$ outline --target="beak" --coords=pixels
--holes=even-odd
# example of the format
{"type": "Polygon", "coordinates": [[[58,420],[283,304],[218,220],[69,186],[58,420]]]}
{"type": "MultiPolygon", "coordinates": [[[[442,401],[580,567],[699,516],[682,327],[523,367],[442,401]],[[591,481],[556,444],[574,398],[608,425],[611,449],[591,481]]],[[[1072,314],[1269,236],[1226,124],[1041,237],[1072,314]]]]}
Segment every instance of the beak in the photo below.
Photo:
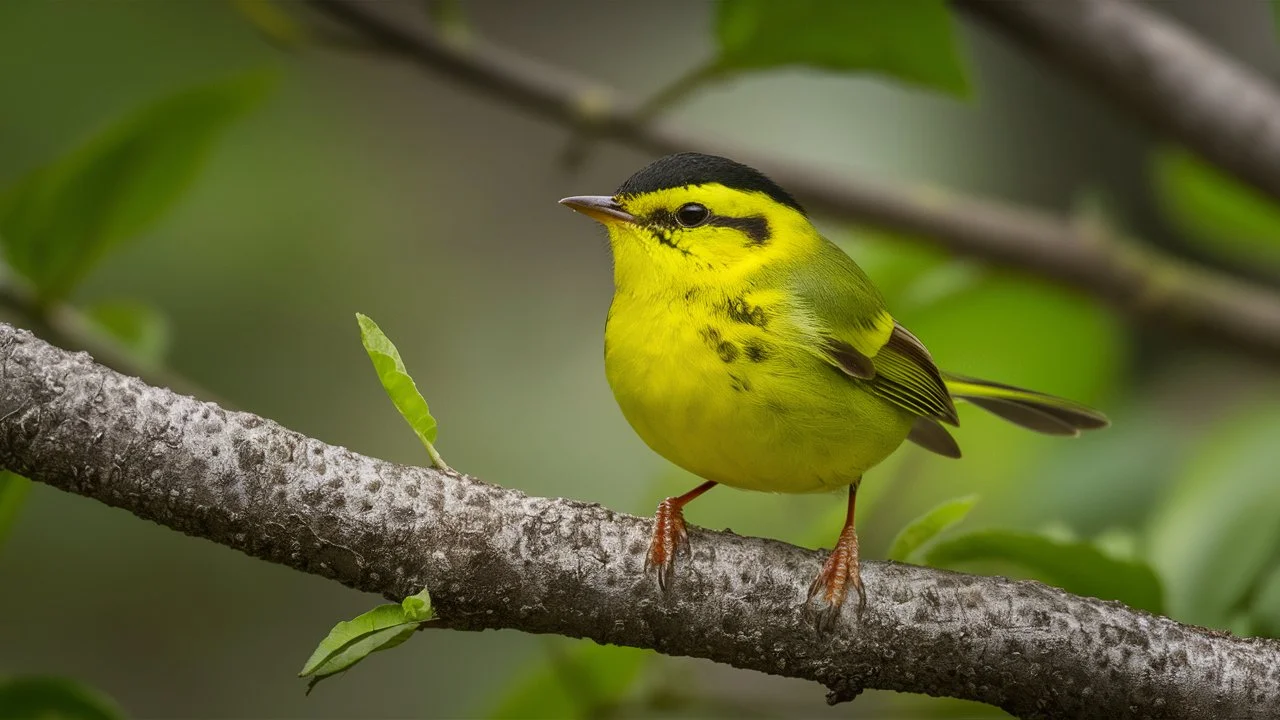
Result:
{"type": "Polygon", "coordinates": [[[625,222],[633,222],[635,218],[624,210],[611,196],[575,196],[562,199],[559,203],[602,223],[606,225],[620,221],[625,222]]]}

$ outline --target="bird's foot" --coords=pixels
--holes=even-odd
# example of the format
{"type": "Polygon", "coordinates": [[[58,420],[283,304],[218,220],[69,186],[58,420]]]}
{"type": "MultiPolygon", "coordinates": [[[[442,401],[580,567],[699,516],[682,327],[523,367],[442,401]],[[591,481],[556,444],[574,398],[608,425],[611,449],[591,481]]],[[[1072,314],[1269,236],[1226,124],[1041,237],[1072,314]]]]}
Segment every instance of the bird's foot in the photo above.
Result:
{"type": "Polygon", "coordinates": [[[822,569],[812,583],[808,592],[807,605],[814,613],[815,627],[820,634],[827,634],[833,627],[839,615],[849,589],[853,588],[858,595],[857,617],[861,618],[867,600],[860,575],[859,547],[856,532],[852,526],[847,526],[844,530],[822,569]]]}
{"type": "Polygon", "coordinates": [[[660,589],[665,592],[672,583],[676,556],[681,554],[688,555],[688,540],[682,505],[677,498],[668,498],[660,503],[655,514],[653,533],[645,565],[646,574],[651,570],[656,571],[657,581],[660,589]]]}

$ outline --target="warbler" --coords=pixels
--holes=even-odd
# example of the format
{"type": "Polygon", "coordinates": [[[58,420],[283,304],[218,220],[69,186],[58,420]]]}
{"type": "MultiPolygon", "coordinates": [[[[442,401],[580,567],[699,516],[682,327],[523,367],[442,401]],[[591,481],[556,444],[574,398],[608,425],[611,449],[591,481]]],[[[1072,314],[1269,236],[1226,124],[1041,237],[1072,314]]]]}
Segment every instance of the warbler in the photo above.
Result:
{"type": "Polygon", "coordinates": [[[925,345],[892,317],[880,292],[855,261],[816,230],[799,201],[761,172],[726,158],[696,153],[680,153],[661,158],[629,177],[612,196],[575,196],[559,202],[605,225],[614,259],[614,294],[605,329],[605,370],[610,387],[626,419],[650,449],[706,481],[686,494],[664,499],[658,506],[646,563],[664,591],[672,581],[676,556],[688,550],[683,507],[716,485],[776,493],[810,493],[847,488],[847,518],[832,552],[808,590],[808,604],[823,625],[833,621],[851,588],[859,594],[859,615],[867,599],[861,582],[855,518],[856,494],[863,476],[907,440],[945,457],[960,458],[960,448],[943,424],[958,425],[955,399],[967,401],[1025,428],[1047,434],[1070,436],[1109,424],[1105,415],[1075,402],[1006,385],[940,372],[925,345]]]}

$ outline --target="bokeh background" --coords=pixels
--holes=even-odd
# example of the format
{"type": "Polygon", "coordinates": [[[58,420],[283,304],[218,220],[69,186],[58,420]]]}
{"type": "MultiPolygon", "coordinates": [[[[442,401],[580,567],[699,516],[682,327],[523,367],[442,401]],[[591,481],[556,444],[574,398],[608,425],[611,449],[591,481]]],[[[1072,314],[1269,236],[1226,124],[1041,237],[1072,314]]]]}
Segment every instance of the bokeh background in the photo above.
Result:
{"type": "MultiPolygon", "coordinates": [[[[397,344],[441,424],[438,447],[454,468],[531,493],[585,499],[639,515],[695,482],[646,449],[624,422],[603,379],[601,334],[611,291],[610,259],[601,229],[555,204],[566,194],[606,194],[651,158],[604,142],[574,171],[560,162],[570,133],[450,81],[365,52],[274,46],[228,1],[3,0],[0,8],[0,186],[58,158],[126,112],[184,88],[267,67],[278,80],[264,102],[228,129],[179,203],[147,232],[104,259],[70,299],[81,307],[119,299],[144,302],[164,315],[168,329],[166,365],[220,400],[361,453],[422,465],[426,457],[377,384],[359,340],[353,313],[372,315],[397,344]]],[[[864,483],[859,522],[866,558],[880,558],[903,523],[943,501],[976,493],[979,502],[958,531],[1005,527],[1095,546],[1101,555],[1151,564],[1164,587],[1164,610],[1180,619],[1262,635],[1280,628],[1280,482],[1280,377],[1273,366],[1134,323],[1084,295],[902,238],[819,219],[883,287],[897,316],[928,344],[943,367],[1077,398],[1108,411],[1115,426],[1071,442],[1035,436],[966,408],[957,434],[967,458],[954,463],[907,446],[864,483]]],[[[591,651],[578,643],[511,632],[426,633],[305,695],[295,672],[329,626],[382,600],[173,532],[85,499],[35,485],[0,553],[0,675],[63,674],[104,692],[134,717],[440,717],[586,713],[562,687],[563,669],[591,651]]],[[[1001,38],[962,21],[960,32],[976,91],[967,102],[869,77],[792,69],[756,74],[707,89],[671,111],[670,122],[827,170],[1023,203],[1065,214],[1096,213],[1151,244],[1276,285],[1278,233],[1255,239],[1188,231],[1160,181],[1163,145],[1086,90],[1027,60],[1001,38]]],[[[472,33],[643,97],[712,55],[712,3],[469,0],[461,5],[472,33]]],[[[827,710],[818,687],[694,661],[619,651],[589,663],[621,677],[617,715],[734,715],[854,717],[1002,716],[982,706],[872,692],[851,705],[827,710]]],[[[845,504],[840,496],[764,496],[722,490],[690,506],[690,522],[820,547],[834,540],[845,504]]],[[[1280,65],[1270,7],[1254,0],[1207,3],[1185,0],[1157,5],[1241,59],[1273,75],[1280,65]]],[[[424,2],[379,2],[376,9],[413,27],[425,27],[424,2]]],[[[1034,576],[1045,571],[990,561],[974,568],[1034,576]]]]}

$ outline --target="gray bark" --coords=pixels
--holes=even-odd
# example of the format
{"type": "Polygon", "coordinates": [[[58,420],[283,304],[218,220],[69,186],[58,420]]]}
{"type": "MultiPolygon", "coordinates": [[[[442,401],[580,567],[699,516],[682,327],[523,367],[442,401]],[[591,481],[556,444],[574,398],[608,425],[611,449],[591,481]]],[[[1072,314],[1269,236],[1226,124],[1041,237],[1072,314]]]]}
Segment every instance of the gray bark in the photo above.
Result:
{"type": "Polygon", "coordinates": [[[66,353],[22,331],[0,323],[0,467],[267,560],[397,599],[428,586],[446,627],[464,630],[511,628],[645,648],[823,683],[833,701],[851,698],[866,687],[981,700],[1023,717],[1124,718],[1272,718],[1280,714],[1280,643],[1191,627],[1114,603],[1076,596],[1039,583],[969,575],[901,564],[869,562],[862,568],[869,602],[860,621],[849,607],[832,635],[818,638],[800,605],[824,554],[773,541],[691,528],[692,557],[679,567],[674,588],[664,597],[642,570],[650,521],[572,500],[532,497],[463,475],[388,463],[320,442],[248,413],[233,412],[115,373],[80,353],[66,353]]]}

